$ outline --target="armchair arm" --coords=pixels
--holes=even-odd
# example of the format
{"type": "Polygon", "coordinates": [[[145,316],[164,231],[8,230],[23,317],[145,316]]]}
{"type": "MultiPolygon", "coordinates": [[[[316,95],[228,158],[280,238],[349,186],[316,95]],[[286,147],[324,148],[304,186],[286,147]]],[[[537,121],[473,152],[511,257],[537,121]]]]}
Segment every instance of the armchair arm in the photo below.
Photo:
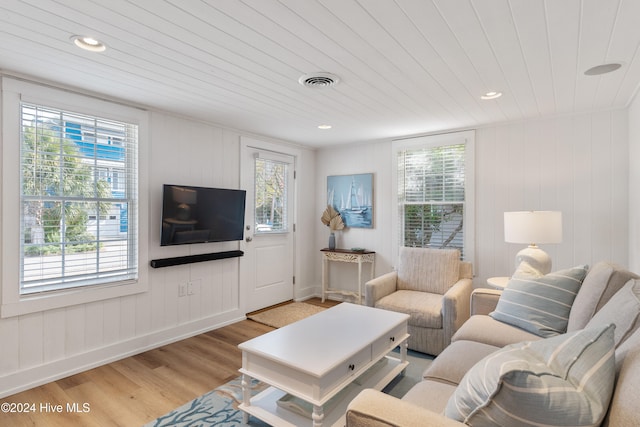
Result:
{"type": "Polygon", "coordinates": [[[372,307],[374,307],[376,302],[380,299],[396,291],[397,283],[397,271],[392,271],[369,281],[365,283],[365,305],[372,307]]]}
{"type": "Polygon", "coordinates": [[[449,344],[452,336],[470,316],[470,297],[473,289],[472,280],[467,278],[458,280],[444,295],[442,310],[445,346],[449,344]]]}
{"type": "Polygon", "coordinates": [[[497,303],[503,290],[484,288],[476,288],[471,294],[470,309],[471,315],[475,315],[479,314],[486,315],[495,310],[497,303]]]}
{"type": "Polygon", "coordinates": [[[348,406],[346,416],[346,427],[374,427],[403,426],[412,427],[416,426],[427,427],[458,427],[466,425],[442,415],[408,402],[396,398],[372,389],[365,389],[352,400],[348,406]]]}

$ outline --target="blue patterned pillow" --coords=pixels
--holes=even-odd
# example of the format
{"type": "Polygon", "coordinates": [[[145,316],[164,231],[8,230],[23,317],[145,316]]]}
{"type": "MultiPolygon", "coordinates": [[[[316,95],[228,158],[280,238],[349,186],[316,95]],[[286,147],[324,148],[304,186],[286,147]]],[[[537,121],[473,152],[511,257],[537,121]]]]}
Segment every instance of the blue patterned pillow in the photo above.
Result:
{"type": "Polygon", "coordinates": [[[588,266],[578,266],[573,268],[554,272],[541,277],[524,277],[512,278],[501,295],[495,310],[489,314],[493,319],[515,326],[542,337],[549,337],[566,332],[570,310],[574,300],[588,270],[588,266]]]}
{"type": "Polygon", "coordinates": [[[606,413],[612,395],[615,375],[614,344],[614,324],[609,324],[537,341],[512,344],[484,358],[468,371],[451,397],[445,410],[445,416],[473,426],[511,426],[534,425],[557,426],[599,426],[606,413]]]}

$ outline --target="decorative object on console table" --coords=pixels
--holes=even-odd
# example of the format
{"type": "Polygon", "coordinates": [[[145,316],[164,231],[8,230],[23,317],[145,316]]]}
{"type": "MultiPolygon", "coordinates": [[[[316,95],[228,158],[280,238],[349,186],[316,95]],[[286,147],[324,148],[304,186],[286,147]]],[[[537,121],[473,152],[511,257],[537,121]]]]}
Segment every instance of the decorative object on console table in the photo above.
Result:
{"type": "Polygon", "coordinates": [[[505,242],[529,244],[527,248],[520,251],[516,256],[514,277],[538,277],[543,276],[551,272],[552,261],[548,254],[538,247],[537,244],[552,243],[562,243],[562,214],[558,211],[522,211],[518,212],[504,212],[504,226],[505,242]]]}
{"type": "Polygon", "coordinates": [[[331,232],[329,238],[328,248],[332,250],[334,250],[336,247],[335,233],[333,232],[331,232]]]}
{"type": "Polygon", "coordinates": [[[336,249],[335,231],[344,229],[344,223],[341,216],[331,205],[328,205],[322,215],[321,219],[322,223],[330,228],[329,243],[329,249],[336,249]]]}
{"type": "Polygon", "coordinates": [[[362,305],[362,263],[371,263],[370,275],[370,279],[373,279],[375,270],[375,251],[367,251],[361,248],[353,249],[355,250],[333,249],[326,248],[321,250],[323,262],[322,269],[322,301],[324,302],[327,294],[333,293],[355,297],[358,303],[362,305]],[[330,288],[329,283],[329,261],[353,263],[357,263],[358,267],[358,281],[356,291],[352,291],[342,290],[334,288],[330,288]]]}

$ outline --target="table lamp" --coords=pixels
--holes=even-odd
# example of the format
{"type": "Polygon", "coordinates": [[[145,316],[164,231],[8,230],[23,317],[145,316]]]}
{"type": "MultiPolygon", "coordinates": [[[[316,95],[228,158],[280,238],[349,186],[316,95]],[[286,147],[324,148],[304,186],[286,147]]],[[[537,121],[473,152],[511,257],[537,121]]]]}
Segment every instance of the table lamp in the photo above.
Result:
{"type": "Polygon", "coordinates": [[[176,203],[178,203],[177,210],[177,219],[180,220],[187,221],[191,219],[191,207],[188,205],[194,205],[197,201],[197,192],[193,189],[186,188],[174,186],[172,189],[173,191],[173,198],[176,203]]]}
{"type": "Polygon", "coordinates": [[[552,262],[550,256],[536,245],[543,244],[560,243],[562,239],[562,214],[558,211],[519,211],[517,212],[504,212],[504,227],[505,241],[511,243],[526,243],[530,245],[517,253],[515,261],[516,271],[513,277],[526,270],[526,275],[542,276],[548,274],[551,270],[552,262]],[[524,269],[522,263],[528,263],[528,268],[524,269]]]}

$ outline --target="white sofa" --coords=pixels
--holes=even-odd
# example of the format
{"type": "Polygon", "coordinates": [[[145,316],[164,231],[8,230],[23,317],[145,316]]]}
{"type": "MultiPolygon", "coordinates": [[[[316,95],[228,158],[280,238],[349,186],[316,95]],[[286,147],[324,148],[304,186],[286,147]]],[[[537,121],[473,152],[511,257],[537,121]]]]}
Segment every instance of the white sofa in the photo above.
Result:
{"type": "MultiPolygon", "coordinates": [[[[460,405],[458,397],[473,385],[473,377],[492,360],[512,351],[523,351],[520,347],[567,348],[556,342],[582,336],[598,328],[603,331],[599,340],[609,346],[607,362],[610,366],[608,383],[611,382],[610,400],[604,410],[602,426],[640,426],[640,412],[636,409],[640,396],[640,331],[636,331],[640,309],[640,281],[636,275],[610,263],[602,262],[590,269],[578,291],[570,311],[566,327],[568,332],[552,338],[546,338],[495,319],[487,314],[495,309],[501,295],[500,291],[477,289],[473,292],[471,304],[472,316],[455,334],[450,345],[439,355],[424,373],[423,381],[414,386],[401,400],[373,390],[364,390],[350,403],[347,413],[347,427],[394,426],[460,426],[467,425],[451,416],[451,408],[460,405]],[[606,324],[616,324],[615,331],[606,324]]],[[[497,404],[493,399],[501,394],[498,389],[473,414],[494,410],[497,404]]],[[[497,425],[502,423],[473,422],[473,416],[468,419],[468,425],[497,425]]],[[[573,421],[558,418],[556,425],[573,421]]]]}

